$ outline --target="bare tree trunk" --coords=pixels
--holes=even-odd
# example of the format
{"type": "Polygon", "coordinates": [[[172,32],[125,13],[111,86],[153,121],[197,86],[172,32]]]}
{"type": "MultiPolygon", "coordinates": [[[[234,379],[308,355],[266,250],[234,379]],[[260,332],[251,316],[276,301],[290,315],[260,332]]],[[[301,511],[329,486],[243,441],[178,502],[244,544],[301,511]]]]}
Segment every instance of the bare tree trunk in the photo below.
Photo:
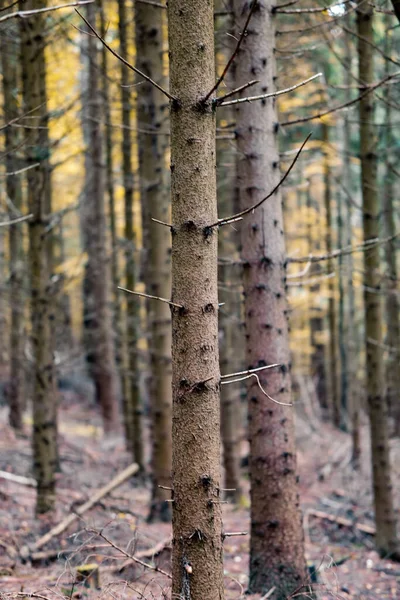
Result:
{"type": "MultiPolygon", "coordinates": [[[[340,427],[341,420],[340,399],[338,384],[337,343],[337,326],[335,292],[335,278],[332,277],[328,279],[328,317],[329,339],[329,400],[331,411],[331,417],[333,422],[336,427],[340,427]]],[[[323,139],[325,147],[324,156],[324,199],[326,219],[326,251],[328,255],[331,255],[333,248],[332,240],[333,228],[332,203],[332,180],[330,160],[329,133],[329,126],[325,122],[322,126],[323,130],[323,139]]],[[[334,260],[328,259],[327,264],[327,268],[329,275],[333,272],[335,267],[334,260]]]]}
{"type": "MultiPolygon", "coordinates": [[[[249,432],[250,446],[251,516],[250,568],[249,592],[263,593],[275,587],[275,598],[283,600],[305,582],[306,570],[303,535],[296,479],[296,458],[293,408],[278,405],[264,395],[255,381],[251,380],[248,387],[249,432]]],[[[291,399],[291,386],[287,304],[285,285],[285,266],[286,260],[281,197],[279,190],[268,202],[246,218],[241,227],[246,329],[247,365],[252,368],[275,363],[282,365],[279,369],[260,372],[259,378],[262,386],[270,396],[280,402],[289,403],[291,399]]],[[[273,189],[279,178],[279,160],[276,136],[278,118],[274,99],[237,105],[236,130],[239,154],[239,181],[242,209],[246,209],[273,189]]],[[[237,58],[237,81],[241,83],[255,78],[261,80],[254,94],[275,90],[275,60],[274,56],[275,26],[271,0],[260,0],[237,58]]],[[[250,6],[245,0],[235,0],[236,36],[245,22],[250,6]]]]}
{"type": "MultiPolygon", "coordinates": [[[[53,509],[55,502],[55,472],[57,465],[57,438],[56,411],[54,393],[54,369],[51,314],[51,290],[48,242],[46,231],[48,215],[46,211],[49,203],[49,157],[48,122],[46,102],[46,73],[44,52],[45,46],[45,17],[39,14],[20,21],[21,33],[21,58],[24,110],[35,115],[34,128],[25,130],[25,148],[27,165],[40,163],[28,171],[28,211],[34,215],[29,222],[29,264],[31,283],[31,310],[34,384],[33,382],[33,450],[34,472],[37,483],[36,513],[40,514],[53,509]]],[[[20,0],[20,8],[28,10],[46,7],[46,1],[20,0]]]]}
{"type": "MultiPolygon", "coordinates": [[[[400,437],[400,371],[399,367],[400,357],[400,311],[398,289],[398,273],[396,252],[399,240],[393,239],[385,245],[386,281],[385,307],[387,328],[386,343],[389,349],[386,371],[387,387],[387,397],[390,416],[394,418],[394,434],[400,437]]],[[[393,169],[397,162],[393,166],[394,159],[391,149],[396,143],[391,125],[392,119],[391,86],[387,86],[385,93],[386,104],[385,109],[386,140],[387,156],[385,164],[383,223],[384,237],[390,237],[395,238],[396,234],[395,209],[394,203],[395,195],[395,176],[393,169]]],[[[386,42],[385,53],[390,54],[392,49],[390,28],[392,23],[391,16],[386,16],[386,42]]],[[[389,62],[386,60],[386,74],[389,75],[389,62]]]]}
{"type": "MultiPolygon", "coordinates": [[[[383,555],[400,555],[398,540],[396,536],[396,520],[393,503],[388,432],[387,406],[385,392],[385,376],[383,356],[383,323],[381,289],[380,254],[379,246],[372,246],[364,255],[364,283],[366,354],[366,379],[371,435],[374,501],[376,528],[376,549],[383,555]]],[[[374,125],[375,98],[372,93],[361,98],[359,107],[360,133],[361,178],[363,202],[363,229],[365,242],[379,237],[379,229],[380,207],[378,194],[377,167],[378,162],[376,132],[374,125]]],[[[359,86],[368,86],[374,82],[373,37],[373,7],[359,3],[357,10],[358,48],[359,66],[359,86]]]]}
{"type": "MultiPolygon", "coordinates": [[[[11,317],[9,347],[10,375],[7,396],[9,407],[9,424],[17,431],[21,431],[23,427],[22,421],[24,406],[23,388],[24,380],[24,372],[22,356],[24,301],[22,291],[24,268],[21,225],[17,224],[9,227],[10,302],[11,310],[11,317]]],[[[4,122],[7,123],[18,117],[19,113],[17,90],[19,89],[19,73],[18,69],[19,47],[18,24],[11,20],[2,27],[1,35],[2,39],[1,55],[4,107],[4,122]]],[[[18,128],[6,127],[5,132],[5,168],[7,173],[13,173],[21,167],[20,162],[15,155],[15,150],[21,144],[21,135],[18,128]]],[[[10,206],[9,215],[10,220],[18,216],[21,209],[23,199],[22,194],[21,175],[8,175],[6,181],[6,194],[10,206]]],[[[6,5],[6,0],[1,0],[0,7],[3,11],[6,5]]]]}
{"type": "MultiPolygon", "coordinates": [[[[155,223],[151,218],[169,222],[170,192],[170,179],[166,164],[169,136],[169,114],[168,99],[151,84],[144,82],[138,87],[137,114],[139,157],[139,169],[141,189],[141,203],[143,207],[143,226],[146,231],[144,239],[147,244],[145,281],[147,294],[168,299],[171,294],[171,234],[167,227],[155,223]]],[[[169,521],[171,517],[171,504],[166,501],[171,495],[165,488],[171,486],[172,443],[171,439],[172,419],[171,315],[168,304],[158,301],[149,301],[148,321],[150,326],[151,384],[152,464],[152,496],[149,520],[169,521]]],[[[135,9],[137,67],[165,88],[167,84],[163,56],[166,51],[163,41],[164,12],[159,7],[137,2],[135,9]]]]}
{"type": "MultiPolygon", "coordinates": [[[[87,133],[85,197],[83,211],[83,226],[84,248],[88,255],[84,281],[84,292],[86,299],[85,327],[87,339],[87,359],[95,386],[97,399],[102,411],[103,425],[105,433],[118,429],[118,386],[112,334],[112,321],[110,311],[110,274],[106,243],[106,225],[104,201],[104,179],[102,122],[102,109],[98,81],[98,63],[96,39],[91,35],[87,36],[88,72],[87,87],[83,96],[84,114],[87,120],[85,125],[87,133]]],[[[93,3],[87,6],[87,17],[89,22],[95,26],[97,9],[93,3]]]]}
{"type": "Polygon", "coordinates": [[[217,262],[217,230],[206,226],[216,222],[217,214],[215,166],[215,116],[211,100],[201,102],[214,85],[214,32],[213,3],[206,0],[168,0],[171,93],[175,96],[171,106],[172,237],[172,301],[182,307],[172,306],[173,422],[173,595],[186,600],[222,600],[223,594],[222,523],[220,501],[220,447],[218,325],[217,262]]]}
{"type": "MultiPolygon", "coordinates": [[[[137,298],[129,293],[126,299],[127,306],[126,313],[128,368],[126,395],[124,399],[124,413],[125,435],[127,447],[133,452],[133,457],[142,472],[144,468],[143,413],[142,401],[139,388],[138,351],[139,306],[137,298]]],[[[125,254],[126,284],[127,289],[134,290],[136,283],[135,249],[136,249],[133,215],[133,202],[134,178],[132,164],[131,107],[132,98],[130,86],[132,82],[129,70],[121,62],[121,94],[122,126],[122,163],[124,194],[125,218],[125,236],[126,250],[125,254]]],[[[127,18],[125,0],[118,0],[120,54],[125,58],[128,58],[129,35],[130,31],[128,27],[130,22],[127,18]]]]}

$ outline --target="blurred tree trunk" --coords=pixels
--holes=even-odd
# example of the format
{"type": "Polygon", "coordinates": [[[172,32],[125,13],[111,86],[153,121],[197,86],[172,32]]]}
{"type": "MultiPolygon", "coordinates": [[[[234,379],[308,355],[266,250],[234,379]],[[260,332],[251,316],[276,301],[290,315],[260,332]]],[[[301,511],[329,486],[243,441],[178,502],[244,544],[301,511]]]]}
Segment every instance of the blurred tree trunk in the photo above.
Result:
{"type": "MultiPolygon", "coordinates": [[[[148,82],[142,82],[137,91],[137,117],[141,203],[143,208],[143,227],[146,231],[144,236],[146,260],[145,281],[147,294],[169,299],[171,292],[171,234],[168,228],[152,221],[151,217],[168,223],[170,219],[170,178],[167,169],[167,153],[169,142],[169,114],[168,98],[148,82]]],[[[148,321],[150,329],[151,390],[152,454],[152,497],[149,517],[150,521],[160,520],[167,521],[171,519],[171,504],[165,501],[170,498],[170,492],[162,488],[171,486],[172,445],[171,441],[172,417],[171,318],[170,307],[166,303],[153,300],[148,303],[148,321]]],[[[168,81],[164,74],[165,66],[163,55],[166,50],[163,43],[164,12],[157,6],[137,2],[135,9],[137,67],[165,88],[168,81]]]]}
{"type": "MultiPolygon", "coordinates": [[[[107,433],[118,429],[118,385],[112,334],[112,320],[110,310],[110,273],[106,239],[106,223],[104,201],[104,179],[102,121],[102,101],[99,89],[97,43],[92,34],[85,39],[88,59],[86,88],[83,95],[84,126],[86,130],[85,198],[82,211],[84,248],[87,253],[87,260],[84,279],[84,291],[85,303],[84,328],[86,340],[87,361],[95,386],[97,400],[101,408],[104,431],[107,433]]],[[[87,17],[92,26],[96,25],[97,6],[90,3],[87,7],[87,17]]]]}
{"type": "MultiPolygon", "coordinates": [[[[132,451],[134,460],[143,472],[144,468],[143,411],[139,385],[138,354],[139,305],[138,298],[129,293],[126,298],[127,307],[126,314],[128,369],[126,392],[124,407],[125,436],[127,447],[132,451]]],[[[135,253],[136,247],[133,214],[134,177],[132,165],[131,105],[132,99],[131,89],[132,81],[129,70],[121,62],[121,83],[122,137],[122,165],[124,192],[125,220],[125,238],[126,248],[125,252],[126,286],[128,290],[135,290],[136,282],[136,276],[135,253]]],[[[118,26],[119,32],[120,54],[128,60],[129,54],[130,29],[128,25],[132,22],[127,19],[126,5],[125,0],[118,0],[118,13],[119,17],[118,26]]]]}
{"type": "MultiPolygon", "coordinates": [[[[57,465],[57,432],[54,387],[54,368],[51,313],[51,262],[49,258],[49,242],[46,231],[49,217],[49,150],[48,127],[45,51],[45,17],[39,14],[20,21],[21,41],[21,65],[22,71],[24,112],[34,114],[34,127],[25,130],[25,150],[27,166],[38,164],[27,172],[28,192],[28,211],[34,215],[29,222],[29,267],[31,283],[31,335],[33,351],[33,449],[34,473],[37,483],[36,513],[40,514],[53,509],[55,502],[55,472],[57,465]]],[[[46,1],[20,0],[20,9],[31,10],[46,7],[46,1]]]]}
{"type": "MultiPolygon", "coordinates": [[[[101,62],[102,66],[102,83],[103,111],[105,122],[105,127],[106,181],[106,187],[108,199],[108,222],[110,230],[111,244],[111,272],[113,311],[113,322],[116,365],[119,372],[121,385],[121,391],[123,398],[123,404],[126,393],[125,384],[126,379],[124,369],[124,360],[122,326],[121,293],[118,289],[119,281],[119,274],[118,261],[119,249],[116,222],[117,215],[115,203],[115,195],[113,149],[113,126],[111,112],[111,107],[109,89],[110,85],[109,78],[109,51],[105,46],[101,46],[102,58],[101,62]]],[[[105,0],[100,0],[100,35],[104,40],[106,36],[108,23],[105,16],[105,0]]]]}
{"type": "MultiPolygon", "coordinates": [[[[296,479],[296,458],[293,408],[279,405],[262,393],[255,380],[251,379],[248,386],[251,500],[251,524],[249,592],[262,594],[275,587],[275,599],[283,600],[306,581],[306,570],[303,535],[296,479]]],[[[260,383],[270,396],[280,402],[289,403],[291,399],[291,385],[287,303],[285,285],[285,268],[286,256],[284,239],[281,195],[279,191],[252,214],[246,216],[241,226],[246,328],[247,367],[254,368],[278,362],[282,367],[258,373],[260,383]]],[[[277,119],[275,99],[239,104],[236,113],[236,134],[240,158],[238,177],[242,209],[248,208],[268,193],[276,184],[279,177],[279,158],[276,139],[277,119]]],[[[275,27],[271,0],[259,0],[237,60],[237,82],[242,83],[255,78],[260,79],[260,84],[252,89],[254,94],[273,91],[275,87],[275,59],[274,55],[275,27]]],[[[236,38],[248,15],[249,5],[247,1],[235,0],[236,38]]]]}
{"type": "MultiPolygon", "coordinates": [[[[394,158],[392,148],[397,146],[392,127],[392,104],[391,100],[392,94],[391,87],[389,84],[385,89],[385,126],[386,137],[385,141],[386,151],[385,172],[383,196],[384,201],[383,210],[383,236],[395,238],[384,245],[386,266],[385,307],[387,328],[386,341],[388,348],[388,358],[386,370],[387,388],[387,397],[390,416],[394,417],[394,433],[400,437],[400,371],[399,367],[400,357],[400,313],[398,289],[398,274],[396,252],[399,243],[396,238],[395,205],[395,196],[396,176],[393,171],[398,161],[394,158]]],[[[385,54],[389,56],[392,50],[391,38],[392,31],[390,31],[392,20],[388,14],[385,19],[386,23],[386,35],[385,54]]],[[[385,61],[386,69],[386,75],[389,75],[389,61],[385,61]]]]}
{"type": "MultiPolygon", "coordinates": [[[[328,391],[332,422],[336,427],[340,427],[341,420],[340,397],[338,386],[337,342],[337,326],[335,292],[335,277],[330,277],[327,284],[328,294],[328,317],[329,339],[329,382],[328,391]]],[[[324,173],[324,201],[326,220],[326,254],[331,255],[333,248],[332,240],[333,232],[332,199],[332,177],[330,159],[332,152],[329,145],[329,124],[323,123],[322,127],[323,131],[324,153],[323,165],[324,173]]],[[[327,271],[329,275],[335,272],[335,261],[329,258],[327,261],[327,271]]]]}
{"type": "MultiPolygon", "coordinates": [[[[239,363],[241,355],[236,345],[235,329],[242,333],[237,323],[238,315],[236,297],[240,289],[240,271],[234,261],[239,259],[235,231],[232,227],[228,226],[220,231],[218,242],[219,270],[219,300],[222,305],[219,312],[220,360],[220,371],[225,374],[243,370],[243,364],[239,363]]],[[[222,385],[221,390],[221,433],[223,450],[224,484],[226,498],[238,503],[241,497],[240,468],[241,425],[240,386],[222,385]]],[[[225,215],[233,214],[235,210],[235,166],[236,148],[232,148],[232,139],[225,140],[222,131],[222,124],[233,120],[232,110],[225,109],[217,113],[217,131],[221,130],[217,136],[217,172],[218,204],[219,210],[225,215]]],[[[236,40],[226,35],[227,31],[232,33],[234,25],[232,0],[228,4],[231,14],[228,22],[225,15],[221,20],[216,56],[222,64],[217,64],[217,77],[233,53],[236,40]]],[[[236,87],[232,69],[226,75],[226,83],[228,90],[236,87]]],[[[215,9],[223,11],[227,7],[225,1],[215,2],[215,9]]],[[[229,129],[227,133],[230,138],[229,129]]]]}
{"type": "MultiPolygon", "coordinates": [[[[22,421],[24,406],[24,371],[22,349],[23,338],[24,306],[22,288],[24,273],[24,256],[22,244],[23,225],[18,224],[9,227],[9,244],[10,296],[11,316],[9,346],[10,375],[7,396],[9,407],[9,423],[16,431],[21,431],[23,427],[22,421]]],[[[7,123],[18,117],[20,110],[17,91],[20,87],[18,66],[19,50],[18,24],[15,20],[11,20],[2,26],[1,35],[1,61],[3,85],[3,104],[4,122],[7,123]]],[[[18,128],[6,127],[4,144],[5,164],[5,170],[9,174],[6,179],[6,192],[9,205],[9,220],[19,216],[22,207],[23,197],[22,192],[21,175],[9,175],[21,168],[21,162],[16,155],[16,150],[21,142],[21,133],[18,128]]],[[[4,10],[7,4],[6,0],[0,0],[0,9],[4,10]]]]}
{"type": "Polygon", "coordinates": [[[217,233],[216,228],[206,227],[217,220],[215,161],[215,115],[211,100],[201,102],[215,83],[214,58],[214,30],[213,3],[206,0],[168,0],[171,93],[176,97],[171,106],[172,259],[172,301],[180,306],[172,306],[173,421],[173,575],[172,594],[176,597],[194,600],[223,600],[222,525],[220,498],[220,418],[219,394],[220,378],[218,348],[217,233]]]}
{"type": "MultiPolygon", "coordinates": [[[[366,366],[366,379],[371,435],[374,501],[376,528],[376,546],[381,555],[400,556],[400,552],[396,533],[396,519],[394,511],[391,480],[390,453],[389,449],[387,407],[385,392],[385,373],[383,357],[383,326],[380,261],[380,247],[376,245],[364,252],[364,279],[366,366]]],[[[381,211],[378,194],[377,165],[378,165],[376,128],[374,127],[375,97],[372,93],[361,98],[359,105],[361,177],[363,204],[363,229],[365,242],[379,237],[379,222],[381,211]]],[[[373,10],[371,6],[359,3],[357,10],[358,47],[359,69],[359,83],[362,90],[374,83],[373,10]]]]}

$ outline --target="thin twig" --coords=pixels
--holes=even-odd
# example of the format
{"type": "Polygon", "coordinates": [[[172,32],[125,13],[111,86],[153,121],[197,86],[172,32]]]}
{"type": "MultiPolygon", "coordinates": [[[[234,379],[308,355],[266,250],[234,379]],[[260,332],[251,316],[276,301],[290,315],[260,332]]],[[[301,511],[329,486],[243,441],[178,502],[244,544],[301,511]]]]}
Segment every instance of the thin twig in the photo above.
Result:
{"type": "Polygon", "coordinates": [[[40,165],[40,163],[35,163],[33,164],[15,171],[10,172],[6,172],[4,175],[4,177],[14,176],[25,172],[36,167],[40,165]]]}
{"type": "Polygon", "coordinates": [[[221,75],[213,87],[203,100],[205,103],[210,97],[218,88],[223,81],[229,69],[236,57],[239,51],[247,31],[248,26],[258,0],[253,0],[252,4],[250,8],[249,13],[240,36],[236,46],[221,75]]]}
{"type": "Polygon", "coordinates": [[[178,100],[173,96],[166,90],[152,79],[144,73],[132,65],[125,59],[109,46],[105,40],[101,37],[95,29],[79,11],[76,8],[75,10],[91,31],[108,50],[126,66],[134,72],[142,77],[150,83],[165,95],[172,101],[178,100]]]}
{"type": "Polygon", "coordinates": [[[231,223],[256,209],[268,199],[275,194],[275,193],[284,182],[290,173],[298,159],[303,149],[310,137],[311,137],[312,133],[309,133],[305,140],[298,151],[296,155],[289,168],[279,182],[273,189],[269,194],[256,203],[250,207],[230,217],[223,218],[212,224],[207,228],[211,228],[231,223]]]}
{"type": "Polygon", "coordinates": [[[294,263],[307,263],[309,262],[314,263],[324,261],[329,259],[362,251],[366,251],[378,245],[382,245],[390,242],[396,239],[400,236],[400,232],[396,234],[382,239],[374,238],[360,243],[354,246],[349,246],[335,250],[330,253],[318,255],[309,255],[305,257],[295,258],[289,258],[287,262],[294,263]]]}
{"type": "Polygon", "coordinates": [[[275,364],[267,365],[239,372],[227,374],[225,375],[221,375],[221,379],[235,377],[244,375],[248,375],[255,372],[259,372],[265,370],[281,366],[282,365],[277,363],[275,364]]]}
{"type": "Polygon", "coordinates": [[[150,219],[156,223],[163,225],[167,227],[172,228],[172,224],[170,224],[166,222],[159,220],[155,218],[152,218],[150,219]]]}
{"type": "Polygon", "coordinates": [[[256,379],[258,386],[263,394],[270,400],[276,404],[284,406],[292,406],[292,403],[284,403],[277,400],[273,398],[265,391],[260,382],[258,375],[255,373],[248,374],[250,375],[228,381],[221,381],[221,385],[235,383],[243,381],[253,377],[256,379]]]}
{"type": "Polygon", "coordinates": [[[243,85],[238,87],[222,96],[215,99],[215,105],[218,106],[227,98],[238,93],[260,82],[258,81],[260,80],[253,80],[243,85]]]}
{"type": "Polygon", "coordinates": [[[18,223],[26,221],[32,219],[34,215],[32,213],[27,215],[26,215],[10,220],[11,221],[0,222],[0,227],[11,226],[18,223]]]}
{"type": "Polygon", "coordinates": [[[52,7],[47,7],[39,9],[35,9],[23,11],[19,11],[12,13],[6,15],[0,18],[0,22],[3,22],[11,18],[24,18],[36,15],[37,14],[44,13],[61,9],[89,4],[94,2],[96,0],[83,0],[75,2],[61,5],[52,7]]]}
{"type": "Polygon", "coordinates": [[[244,536],[248,535],[248,532],[244,531],[239,531],[241,532],[227,532],[223,533],[223,537],[225,538],[227,537],[244,536]]]}
{"type": "Polygon", "coordinates": [[[259,95],[251,97],[241,98],[233,100],[226,102],[217,102],[217,106],[229,106],[247,102],[249,102],[275,97],[288,93],[301,87],[307,84],[317,78],[321,77],[323,74],[320,72],[305,80],[288,88],[274,92],[259,95]]]}
{"type": "Polygon", "coordinates": [[[87,529],[88,533],[92,533],[100,537],[106,541],[110,546],[134,562],[141,565],[145,568],[155,571],[162,574],[170,579],[172,579],[171,575],[162,569],[154,565],[154,566],[139,559],[131,555],[123,549],[118,546],[103,534],[102,531],[98,531],[94,529],[87,529]]]}
{"type": "Polygon", "coordinates": [[[183,306],[179,304],[173,302],[167,299],[161,297],[155,296],[140,292],[136,291],[129,290],[123,287],[118,286],[118,289],[137,296],[158,300],[166,303],[172,306],[174,306],[178,308],[183,308],[183,306]]]}

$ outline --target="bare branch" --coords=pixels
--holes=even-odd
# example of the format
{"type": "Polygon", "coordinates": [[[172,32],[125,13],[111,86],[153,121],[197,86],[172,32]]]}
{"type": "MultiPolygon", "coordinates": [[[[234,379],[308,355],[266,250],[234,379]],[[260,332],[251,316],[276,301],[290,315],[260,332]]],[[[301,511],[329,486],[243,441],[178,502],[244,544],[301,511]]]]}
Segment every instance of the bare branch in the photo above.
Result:
{"type": "Polygon", "coordinates": [[[210,97],[218,88],[223,81],[229,69],[236,57],[239,51],[245,36],[247,32],[247,28],[252,16],[258,0],[253,0],[252,4],[250,8],[249,13],[240,36],[236,46],[221,75],[218,79],[216,83],[210,91],[203,100],[205,103],[210,97]]]}
{"type": "Polygon", "coordinates": [[[257,374],[253,372],[253,373],[249,374],[249,375],[228,381],[221,381],[221,385],[223,385],[240,382],[241,381],[246,380],[253,377],[257,380],[257,384],[263,394],[270,400],[276,404],[284,406],[292,406],[292,403],[284,403],[274,399],[265,391],[260,382],[259,378],[257,374]]]}
{"type": "Polygon", "coordinates": [[[150,83],[165,95],[172,101],[178,100],[173,96],[166,90],[152,79],[144,73],[132,65],[125,59],[109,46],[105,40],[101,37],[95,29],[79,11],[75,9],[77,13],[85,23],[90,30],[108,50],[126,66],[134,72],[142,77],[150,83]]]}
{"type": "Polygon", "coordinates": [[[6,172],[4,175],[4,177],[14,176],[25,172],[31,169],[35,168],[41,164],[39,163],[35,163],[33,164],[15,171],[10,172],[6,172]]]}
{"type": "Polygon", "coordinates": [[[275,193],[284,182],[290,173],[298,159],[303,149],[310,137],[311,137],[312,133],[309,133],[305,140],[298,151],[296,155],[289,168],[279,182],[273,189],[269,194],[256,203],[250,207],[230,217],[223,218],[212,224],[207,227],[208,229],[219,226],[231,223],[237,220],[247,214],[253,211],[266,201],[268,199],[275,194],[275,193]]]}
{"type": "Polygon", "coordinates": [[[222,96],[215,99],[215,105],[219,106],[225,99],[230,97],[260,82],[258,81],[260,80],[253,80],[243,85],[238,87],[222,96]]]}
{"type": "Polygon", "coordinates": [[[17,11],[13,13],[8,14],[0,18],[0,22],[3,22],[9,19],[14,18],[24,18],[36,15],[36,14],[45,13],[65,8],[75,7],[92,3],[96,0],[83,0],[75,2],[61,5],[52,7],[47,7],[39,9],[35,9],[23,11],[17,11]]]}
{"type": "Polygon", "coordinates": [[[3,222],[0,222],[0,227],[11,226],[15,224],[23,222],[29,220],[33,218],[33,213],[26,215],[7,221],[3,222]]]}
{"type": "Polygon", "coordinates": [[[275,364],[267,365],[239,372],[222,375],[221,374],[221,379],[234,377],[251,374],[255,372],[258,372],[281,366],[282,365],[277,363],[275,364]]]}
{"type": "Polygon", "coordinates": [[[118,289],[137,296],[158,300],[166,303],[172,306],[174,306],[178,308],[183,308],[183,306],[179,304],[173,302],[167,299],[161,297],[155,296],[140,292],[136,291],[129,290],[123,287],[118,286],[118,289]]]}
{"type": "Polygon", "coordinates": [[[303,81],[288,88],[274,92],[264,94],[251,97],[241,98],[234,100],[226,102],[219,102],[219,98],[216,105],[220,106],[228,106],[248,102],[265,99],[282,95],[290,92],[301,87],[318,78],[322,76],[322,73],[318,73],[303,81]]]}
{"type": "Polygon", "coordinates": [[[173,227],[172,224],[170,224],[166,222],[153,218],[150,219],[154,222],[165,226],[171,228],[173,227]]]}

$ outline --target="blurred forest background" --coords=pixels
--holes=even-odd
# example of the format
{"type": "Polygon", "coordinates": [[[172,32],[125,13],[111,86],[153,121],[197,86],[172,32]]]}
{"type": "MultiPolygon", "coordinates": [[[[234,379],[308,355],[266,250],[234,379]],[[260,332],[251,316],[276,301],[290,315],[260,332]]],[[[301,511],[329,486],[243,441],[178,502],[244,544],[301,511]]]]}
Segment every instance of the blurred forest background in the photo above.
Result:
{"type": "MultiPolygon", "coordinates": [[[[209,213],[203,235],[219,241],[210,279],[218,264],[218,304],[206,304],[205,312],[218,313],[219,365],[210,377],[189,364],[195,354],[183,345],[186,302],[208,296],[208,270],[204,269],[204,286],[195,287],[190,243],[186,269],[181,249],[179,189],[190,207],[202,204],[202,186],[179,179],[181,129],[174,112],[181,84],[185,98],[187,72],[172,60],[170,85],[169,49],[179,52],[178,12],[203,15],[206,3],[147,0],[98,0],[63,4],[54,0],[0,0],[1,141],[0,190],[0,449],[0,597],[169,598],[172,506],[181,492],[188,506],[174,515],[174,539],[184,539],[186,512],[200,513],[198,495],[185,492],[184,469],[195,472],[205,490],[215,485],[225,524],[224,534],[213,521],[203,538],[196,525],[188,539],[190,560],[185,563],[185,548],[177,550],[171,577],[183,600],[216,600],[223,584],[227,598],[243,598],[246,588],[258,598],[400,598],[399,543],[397,524],[400,482],[400,441],[399,188],[400,28],[396,2],[345,1],[328,6],[321,0],[215,1],[213,20],[216,88],[207,97],[215,115],[216,183],[219,222],[209,213]],[[214,414],[186,418],[176,409],[174,480],[171,487],[171,412],[189,396],[207,394],[213,376],[221,395],[221,428],[214,414]],[[212,535],[225,539],[224,584],[213,583],[222,564],[207,567],[212,535]],[[221,451],[196,433],[198,423],[207,431],[221,430],[221,451]],[[171,342],[187,359],[188,379],[173,379],[182,367],[176,353],[171,362],[171,342]],[[183,424],[191,429],[192,445],[178,437],[183,424]],[[204,546],[204,560],[192,548],[195,535],[204,546]],[[206,473],[220,466],[224,485],[206,473]],[[197,582],[198,563],[205,563],[205,583],[197,582]],[[271,446],[286,454],[284,469],[271,446]],[[304,517],[303,528],[298,518],[298,490],[304,517]],[[171,297],[171,254],[176,263],[171,297]],[[253,259],[265,266],[253,274],[253,259]],[[259,201],[275,189],[272,200],[259,201]],[[246,572],[250,544],[250,579],[246,572]]],[[[189,165],[208,144],[202,124],[185,151],[189,165]]],[[[200,318],[193,341],[200,357],[210,351],[200,318]]],[[[198,19],[199,41],[206,20],[198,19]]]]}

